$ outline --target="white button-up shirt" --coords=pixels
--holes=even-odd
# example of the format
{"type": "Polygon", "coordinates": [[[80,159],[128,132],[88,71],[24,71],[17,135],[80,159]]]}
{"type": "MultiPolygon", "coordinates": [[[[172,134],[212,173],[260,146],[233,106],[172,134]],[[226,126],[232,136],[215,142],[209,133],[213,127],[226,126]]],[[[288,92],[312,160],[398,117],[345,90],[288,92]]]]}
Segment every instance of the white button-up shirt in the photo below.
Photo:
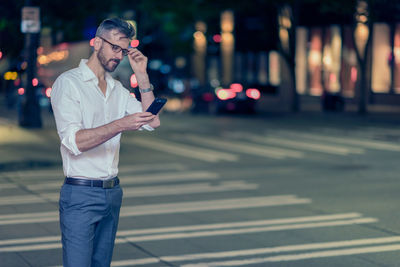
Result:
{"type": "MultiPolygon", "coordinates": [[[[92,71],[87,65],[87,60],[81,60],[79,67],[68,71],[60,75],[56,80],[52,88],[51,97],[51,101],[58,132],[61,140],[61,153],[63,164],[64,175],[70,177],[93,179],[106,179],[117,176],[118,170],[120,140],[121,134],[117,135],[104,143],[84,152],[79,151],[75,140],[76,132],[82,129],[86,129],[95,128],[104,125],[128,115],[142,111],[142,106],[119,81],[113,79],[107,71],[105,77],[107,85],[106,95],[104,95],[98,85],[98,79],[92,71]]],[[[148,124],[142,127],[148,130],[154,130],[148,124]]]]}

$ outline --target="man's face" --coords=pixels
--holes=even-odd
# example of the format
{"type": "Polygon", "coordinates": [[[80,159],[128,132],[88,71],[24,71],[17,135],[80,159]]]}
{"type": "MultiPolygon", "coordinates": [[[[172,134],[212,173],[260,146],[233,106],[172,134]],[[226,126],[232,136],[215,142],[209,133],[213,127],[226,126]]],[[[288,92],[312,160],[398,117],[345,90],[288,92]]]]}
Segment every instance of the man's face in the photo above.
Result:
{"type": "Polygon", "coordinates": [[[118,48],[128,49],[129,45],[129,39],[123,34],[115,30],[114,29],[100,38],[102,43],[101,47],[97,52],[97,57],[99,61],[103,67],[105,71],[109,72],[113,72],[119,64],[123,57],[123,51],[116,52],[116,50],[121,50],[118,48]]]}

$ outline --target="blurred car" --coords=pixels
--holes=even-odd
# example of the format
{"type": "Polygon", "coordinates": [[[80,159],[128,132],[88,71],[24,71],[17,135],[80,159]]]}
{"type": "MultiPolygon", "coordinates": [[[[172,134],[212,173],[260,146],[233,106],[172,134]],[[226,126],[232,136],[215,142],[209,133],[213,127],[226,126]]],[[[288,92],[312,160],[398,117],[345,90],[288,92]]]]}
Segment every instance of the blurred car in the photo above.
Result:
{"type": "Polygon", "coordinates": [[[244,88],[242,84],[238,83],[232,83],[229,88],[217,87],[214,92],[215,96],[214,105],[214,112],[218,114],[221,113],[254,113],[256,104],[261,96],[260,90],[256,88],[244,88]]]}
{"type": "MultiPolygon", "coordinates": [[[[41,108],[47,108],[51,111],[50,97],[52,88],[51,87],[47,87],[43,84],[36,78],[32,79],[32,84],[35,89],[37,99],[38,103],[41,108]]],[[[22,103],[22,102],[26,96],[26,88],[22,87],[18,87],[20,88],[17,88],[17,92],[19,100],[18,103],[22,103]]]]}

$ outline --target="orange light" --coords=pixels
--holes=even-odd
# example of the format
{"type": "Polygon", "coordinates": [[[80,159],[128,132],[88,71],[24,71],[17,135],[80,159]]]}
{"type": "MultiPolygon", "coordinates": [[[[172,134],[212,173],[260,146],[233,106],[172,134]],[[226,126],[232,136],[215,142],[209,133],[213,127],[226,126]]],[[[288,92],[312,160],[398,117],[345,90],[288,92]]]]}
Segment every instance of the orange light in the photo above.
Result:
{"type": "Polygon", "coordinates": [[[25,93],[25,89],[21,87],[21,88],[18,89],[18,95],[23,95],[25,93]]]}
{"type": "Polygon", "coordinates": [[[139,40],[133,40],[131,41],[131,45],[134,49],[135,48],[139,46],[139,40]]]}
{"type": "Polygon", "coordinates": [[[230,85],[230,89],[231,89],[235,92],[237,93],[242,92],[243,88],[244,87],[240,84],[238,83],[234,83],[230,85]]]}
{"type": "Polygon", "coordinates": [[[35,79],[32,79],[32,84],[35,88],[37,86],[39,82],[37,78],[33,78],[35,79]]]}
{"type": "Polygon", "coordinates": [[[235,97],[236,96],[236,92],[235,92],[230,89],[221,89],[217,91],[217,97],[221,100],[227,100],[235,97]]]}
{"type": "Polygon", "coordinates": [[[356,82],[357,80],[357,68],[353,66],[352,68],[351,66],[351,80],[352,82],[356,82]]]}
{"type": "Polygon", "coordinates": [[[16,80],[18,77],[18,73],[16,72],[11,72],[9,71],[5,73],[3,77],[4,77],[5,80],[16,80]]]}
{"type": "Polygon", "coordinates": [[[89,43],[89,45],[93,47],[94,45],[95,38],[92,38],[89,43]]]}
{"type": "Polygon", "coordinates": [[[27,68],[28,64],[28,63],[29,62],[25,61],[21,63],[21,69],[24,70],[27,68]]]}
{"type": "Polygon", "coordinates": [[[260,91],[258,89],[250,88],[246,90],[246,96],[253,99],[258,100],[261,96],[260,91]]]}
{"type": "Polygon", "coordinates": [[[337,80],[337,78],[335,74],[333,73],[332,72],[329,76],[329,78],[330,82],[335,83],[337,80]]]}
{"type": "Polygon", "coordinates": [[[39,55],[43,54],[44,50],[45,49],[41,46],[37,48],[37,54],[39,55]]]}
{"type": "Polygon", "coordinates": [[[50,87],[45,90],[45,94],[49,99],[51,96],[51,94],[52,88],[50,87]]]}
{"type": "Polygon", "coordinates": [[[136,88],[138,85],[137,79],[135,75],[136,74],[132,74],[130,78],[130,84],[132,88],[136,88]]]}

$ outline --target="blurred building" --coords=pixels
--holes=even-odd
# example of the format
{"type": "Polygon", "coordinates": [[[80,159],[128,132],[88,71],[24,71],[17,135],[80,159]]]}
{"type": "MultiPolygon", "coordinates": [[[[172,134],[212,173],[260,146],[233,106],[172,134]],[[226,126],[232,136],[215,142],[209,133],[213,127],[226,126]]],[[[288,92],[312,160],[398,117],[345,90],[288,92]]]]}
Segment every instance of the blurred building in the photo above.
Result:
{"type": "MultiPolygon", "coordinates": [[[[221,15],[221,35],[215,35],[208,42],[208,51],[205,59],[207,85],[212,88],[222,87],[226,88],[233,83],[239,83],[246,87],[252,87],[260,89],[262,97],[258,106],[259,110],[284,109],[289,109],[291,94],[290,72],[286,63],[276,48],[271,44],[275,40],[270,36],[270,40],[263,40],[259,37],[267,37],[272,27],[265,26],[266,21],[259,17],[239,17],[230,22],[232,24],[228,31],[223,29],[224,25],[224,15],[221,15]],[[223,35],[227,33],[232,34],[224,41],[223,35]]],[[[345,110],[356,110],[360,94],[360,68],[355,50],[353,38],[367,38],[368,33],[362,30],[354,36],[353,27],[340,25],[330,25],[317,27],[307,27],[301,26],[296,28],[296,55],[295,59],[296,87],[297,92],[300,96],[300,106],[306,109],[308,104],[313,108],[321,108],[321,98],[325,96],[333,96],[344,105],[345,110]]],[[[367,71],[366,75],[367,83],[367,105],[372,108],[381,107],[387,110],[391,108],[400,110],[400,24],[396,24],[394,30],[388,23],[373,23],[372,29],[371,43],[367,52],[367,71]]],[[[197,76],[204,77],[204,73],[197,72],[197,76]]]]}

